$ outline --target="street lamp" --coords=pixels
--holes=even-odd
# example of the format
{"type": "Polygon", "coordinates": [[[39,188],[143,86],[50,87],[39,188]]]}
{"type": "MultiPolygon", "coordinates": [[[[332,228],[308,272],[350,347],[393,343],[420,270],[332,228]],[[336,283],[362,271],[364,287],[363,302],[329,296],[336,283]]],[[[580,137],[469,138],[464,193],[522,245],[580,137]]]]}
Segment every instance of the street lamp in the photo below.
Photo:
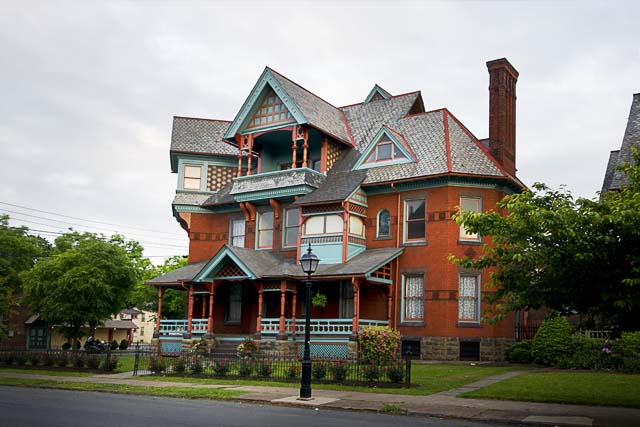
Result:
{"type": "Polygon", "coordinates": [[[306,285],[306,299],[305,340],[302,367],[301,385],[299,399],[311,399],[311,369],[310,346],[310,331],[311,309],[311,276],[316,270],[320,260],[316,255],[312,253],[311,244],[310,242],[307,252],[300,258],[300,262],[303,272],[307,274],[306,285]]]}

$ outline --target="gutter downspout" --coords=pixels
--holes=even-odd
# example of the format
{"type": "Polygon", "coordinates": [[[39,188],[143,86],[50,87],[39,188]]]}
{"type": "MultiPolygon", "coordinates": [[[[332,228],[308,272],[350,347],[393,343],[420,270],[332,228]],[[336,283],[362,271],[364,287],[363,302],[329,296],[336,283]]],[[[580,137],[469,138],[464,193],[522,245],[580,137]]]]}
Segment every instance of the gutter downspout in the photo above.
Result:
{"type": "MultiPolygon", "coordinates": [[[[397,316],[399,280],[399,257],[397,257],[395,261],[395,274],[394,287],[395,285],[394,294],[394,307],[393,320],[394,328],[398,329],[397,328],[397,316]]],[[[401,221],[400,216],[401,214],[400,209],[401,203],[399,190],[395,186],[393,182],[390,185],[392,189],[396,192],[397,196],[397,208],[396,213],[397,213],[396,236],[396,248],[400,248],[400,233],[401,221]]]]}

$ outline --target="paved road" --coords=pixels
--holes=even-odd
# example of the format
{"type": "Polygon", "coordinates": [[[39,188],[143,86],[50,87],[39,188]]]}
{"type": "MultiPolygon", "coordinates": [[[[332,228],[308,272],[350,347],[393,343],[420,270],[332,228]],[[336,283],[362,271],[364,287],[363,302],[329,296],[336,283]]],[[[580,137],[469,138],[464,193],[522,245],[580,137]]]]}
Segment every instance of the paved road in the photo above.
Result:
{"type": "Polygon", "coordinates": [[[228,402],[164,398],[103,393],[5,387],[0,387],[0,427],[58,426],[63,427],[81,426],[86,427],[144,426],[155,427],[200,426],[215,427],[219,426],[230,427],[330,427],[334,426],[365,427],[400,426],[486,427],[490,424],[461,420],[448,420],[436,418],[414,417],[340,411],[307,409],[228,402]]]}

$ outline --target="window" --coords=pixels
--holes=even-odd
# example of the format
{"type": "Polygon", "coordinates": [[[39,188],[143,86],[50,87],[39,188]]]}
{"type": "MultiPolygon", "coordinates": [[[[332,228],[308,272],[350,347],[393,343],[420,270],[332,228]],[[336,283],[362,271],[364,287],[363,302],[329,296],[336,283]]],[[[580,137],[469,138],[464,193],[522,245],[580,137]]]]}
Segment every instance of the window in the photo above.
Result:
{"type": "Polygon", "coordinates": [[[424,320],[424,275],[422,274],[403,275],[403,307],[402,320],[407,322],[424,320]]]}
{"type": "Polygon", "coordinates": [[[274,212],[272,211],[267,211],[259,214],[258,223],[258,248],[263,249],[269,249],[273,247],[274,212]]]}
{"type": "Polygon", "coordinates": [[[225,323],[240,323],[241,319],[242,299],[242,286],[239,284],[232,284],[229,289],[229,296],[227,302],[225,314],[225,323]]]}
{"type": "Polygon", "coordinates": [[[239,247],[245,247],[245,218],[237,218],[231,220],[230,241],[231,245],[239,247]]]}
{"type": "Polygon", "coordinates": [[[419,200],[405,200],[405,242],[425,240],[426,234],[426,208],[425,210],[426,201],[423,199],[419,200]]]}
{"type": "Polygon", "coordinates": [[[341,216],[335,214],[333,215],[323,215],[313,216],[308,219],[305,224],[304,233],[306,235],[312,235],[336,233],[343,233],[343,220],[341,216]]]}
{"type": "Polygon", "coordinates": [[[201,190],[201,166],[185,165],[184,168],[184,177],[183,188],[186,190],[201,190]]]}
{"type": "Polygon", "coordinates": [[[274,91],[270,89],[265,95],[261,103],[256,110],[253,116],[246,127],[248,128],[252,128],[284,122],[288,122],[292,120],[292,116],[280,98],[276,95],[274,91]]]}
{"type": "Polygon", "coordinates": [[[345,319],[349,319],[353,318],[354,295],[353,291],[353,287],[351,283],[345,281],[340,283],[340,305],[339,309],[340,313],[340,318],[345,319]]]}
{"type": "Polygon", "coordinates": [[[367,158],[364,163],[366,164],[399,159],[406,159],[406,156],[398,148],[389,138],[386,134],[383,134],[379,140],[376,146],[371,153],[367,158]]]}
{"type": "MultiPolygon", "coordinates": [[[[467,211],[479,213],[481,209],[481,199],[477,197],[460,197],[460,211],[467,211]]],[[[470,233],[465,230],[464,224],[460,224],[459,240],[464,241],[479,241],[480,239],[478,233],[470,233]]]]}
{"type": "Polygon", "coordinates": [[[297,246],[297,242],[299,226],[299,215],[300,211],[299,208],[291,208],[285,210],[284,238],[284,242],[283,246],[288,247],[297,246]]]}
{"type": "Polygon", "coordinates": [[[144,336],[144,328],[143,326],[140,330],[140,335],[143,336],[144,336]]]}
{"type": "Polygon", "coordinates": [[[480,276],[476,274],[460,274],[459,279],[458,308],[458,320],[461,322],[468,322],[479,323],[480,319],[479,315],[479,311],[480,276]]]}
{"type": "Polygon", "coordinates": [[[363,220],[359,217],[354,215],[350,215],[349,218],[349,233],[355,235],[364,237],[365,233],[365,226],[363,220]]]}
{"type": "Polygon", "coordinates": [[[390,214],[387,209],[383,209],[378,212],[377,219],[377,237],[390,237],[390,214]]]}

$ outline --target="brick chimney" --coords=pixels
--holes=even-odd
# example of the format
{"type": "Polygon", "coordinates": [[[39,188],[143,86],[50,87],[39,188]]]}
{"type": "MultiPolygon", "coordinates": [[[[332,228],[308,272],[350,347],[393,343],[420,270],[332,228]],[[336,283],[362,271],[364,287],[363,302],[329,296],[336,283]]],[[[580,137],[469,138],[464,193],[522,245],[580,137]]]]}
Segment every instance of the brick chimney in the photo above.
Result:
{"type": "Polygon", "coordinates": [[[487,66],[490,78],[489,89],[490,93],[489,120],[489,148],[492,155],[510,175],[515,176],[516,168],[515,158],[516,154],[516,84],[519,73],[509,62],[505,57],[487,62],[487,66]]]}

